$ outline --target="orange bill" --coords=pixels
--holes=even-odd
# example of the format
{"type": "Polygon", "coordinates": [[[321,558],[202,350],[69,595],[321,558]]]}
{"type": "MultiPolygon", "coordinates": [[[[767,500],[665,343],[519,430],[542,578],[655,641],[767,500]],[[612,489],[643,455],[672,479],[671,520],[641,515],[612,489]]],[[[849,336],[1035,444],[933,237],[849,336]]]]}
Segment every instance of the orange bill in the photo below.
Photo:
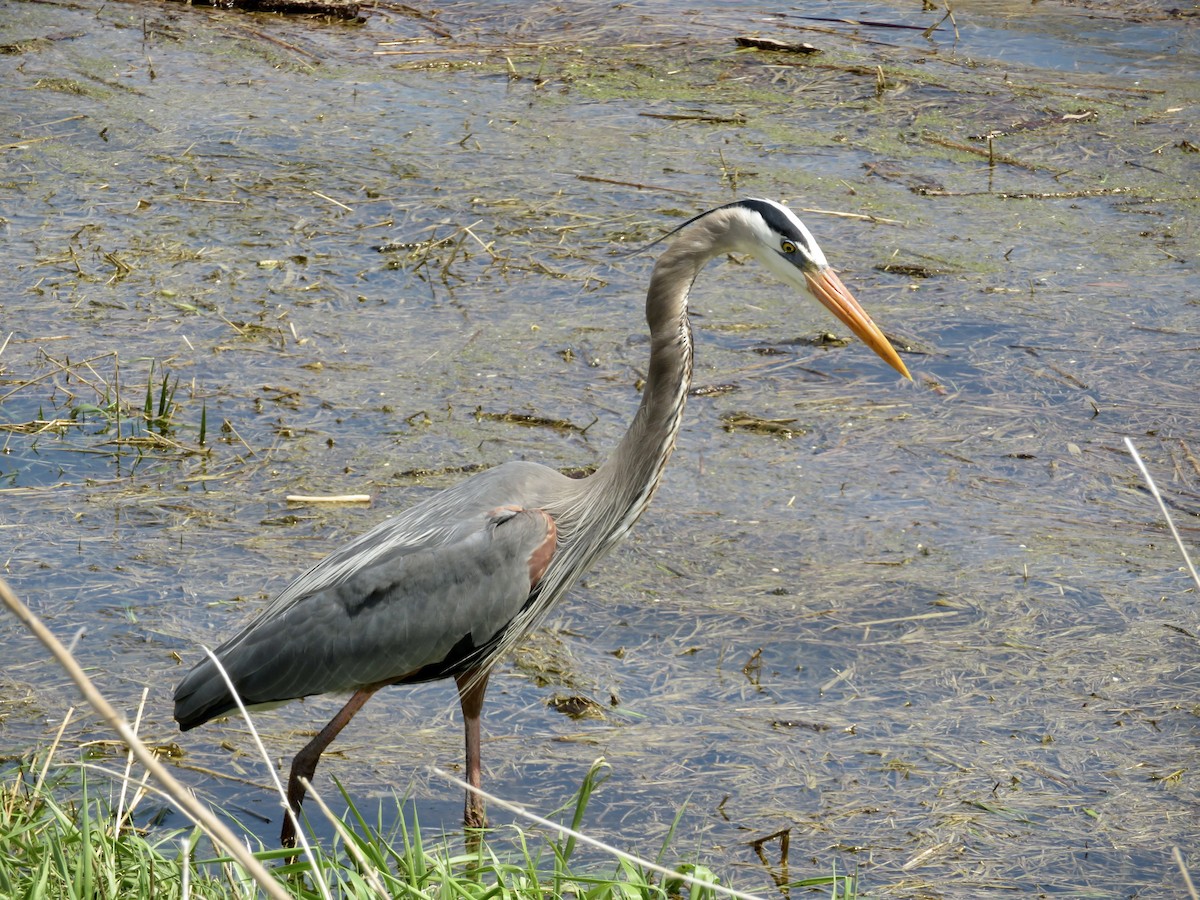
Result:
{"type": "Polygon", "coordinates": [[[911,376],[892,345],[830,267],[805,274],[809,288],[822,304],[851,330],[853,334],[902,375],[911,380],[911,376]]]}

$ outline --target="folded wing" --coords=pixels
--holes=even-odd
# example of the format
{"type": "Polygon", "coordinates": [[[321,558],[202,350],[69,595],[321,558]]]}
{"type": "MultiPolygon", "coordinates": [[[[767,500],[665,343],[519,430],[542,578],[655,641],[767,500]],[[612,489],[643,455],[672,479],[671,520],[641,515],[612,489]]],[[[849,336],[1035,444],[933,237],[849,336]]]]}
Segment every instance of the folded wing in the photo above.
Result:
{"type": "MultiPolygon", "coordinates": [[[[554,521],[543,510],[500,507],[468,518],[446,533],[433,532],[418,540],[388,548],[342,579],[271,605],[262,616],[215,652],[246,705],[274,703],[327,692],[353,691],[367,686],[441,678],[465,670],[499,639],[510,622],[535,594],[537,583],[554,553],[556,534],[554,521]]],[[[184,731],[235,709],[234,700],[212,660],[206,657],[183,680],[175,692],[175,717],[184,731]]],[[[281,597],[295,592],[290,586],[281,597]]]]}

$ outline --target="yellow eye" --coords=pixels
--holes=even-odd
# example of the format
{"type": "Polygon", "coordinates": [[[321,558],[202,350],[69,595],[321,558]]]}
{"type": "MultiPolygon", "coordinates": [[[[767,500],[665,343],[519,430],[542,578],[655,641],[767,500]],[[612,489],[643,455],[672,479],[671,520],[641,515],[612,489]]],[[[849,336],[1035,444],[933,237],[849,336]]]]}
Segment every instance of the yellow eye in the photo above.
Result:
{"type": "Polygon", "coordinates": [[[780,246],[781,252],[786,255],[790,255],[796,252],[797,248],[795,244],[788,240],[783,240],[780,246]]]}

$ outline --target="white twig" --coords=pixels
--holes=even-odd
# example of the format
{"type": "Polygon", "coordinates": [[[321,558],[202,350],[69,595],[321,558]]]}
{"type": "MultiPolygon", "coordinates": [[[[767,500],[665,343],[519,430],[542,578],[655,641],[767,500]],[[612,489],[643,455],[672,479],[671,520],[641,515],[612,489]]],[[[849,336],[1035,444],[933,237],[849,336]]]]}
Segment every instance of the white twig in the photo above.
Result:
{"type": "Polygon", "coordinates": [[[66,649],[68,653],[73,655],[80,641],[87,632],[86,627],[80,627],[75,633],[72,638],[66,649]]]}
{"type": "Polygon", "coordinates": [[[1182,555],[1188,570],[1198,589],[1200,589],[1200,576],[1194,566],[1178,531],[1171,517],[1167,507],[1154,481],[1131,439],[1126,436],[1125,443],[1128,450],[1141,472],[1168,525],[1170,531],[1182,555]]]}
{"type": "Polygon", "coordinates": [[[354,504],[369,503],[373,500],[370,494],[319,495],[309,495],[291,494],[286,496],[286,503],[305,503],[311,504],[326,503],[350,503],[354,504]]]}
{"type": "Polygon", "coordinates": [[[724,887],[707,880],[691,876],[628,853],[568,827],[539,816],[472,785],[437,767],[432,767],[433,773],[454,784],[486,799],[489,804],[500,807],[537,824],[622,859],[670,878],[678,879],[689,885],[699,886],[739,900],[764,900],[759,896],[724,887]]]}

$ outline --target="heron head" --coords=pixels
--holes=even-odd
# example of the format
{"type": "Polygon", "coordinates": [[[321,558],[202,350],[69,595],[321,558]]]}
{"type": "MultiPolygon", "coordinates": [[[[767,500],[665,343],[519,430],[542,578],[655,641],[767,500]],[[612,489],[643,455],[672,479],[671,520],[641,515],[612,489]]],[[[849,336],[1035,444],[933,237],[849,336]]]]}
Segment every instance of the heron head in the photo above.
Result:
{"type": "Polygon", "coordinates": [[[830,267],[822,250],[807,228],[789,208],[777,202],[763,199],[745,199],[723,207],[732,214],[736,222],[735,250],[751,254],[780,279],[821,304],[840,320],[861,340],[897,371],[911,380],[908,370],[888,340],[830,267]]]}

